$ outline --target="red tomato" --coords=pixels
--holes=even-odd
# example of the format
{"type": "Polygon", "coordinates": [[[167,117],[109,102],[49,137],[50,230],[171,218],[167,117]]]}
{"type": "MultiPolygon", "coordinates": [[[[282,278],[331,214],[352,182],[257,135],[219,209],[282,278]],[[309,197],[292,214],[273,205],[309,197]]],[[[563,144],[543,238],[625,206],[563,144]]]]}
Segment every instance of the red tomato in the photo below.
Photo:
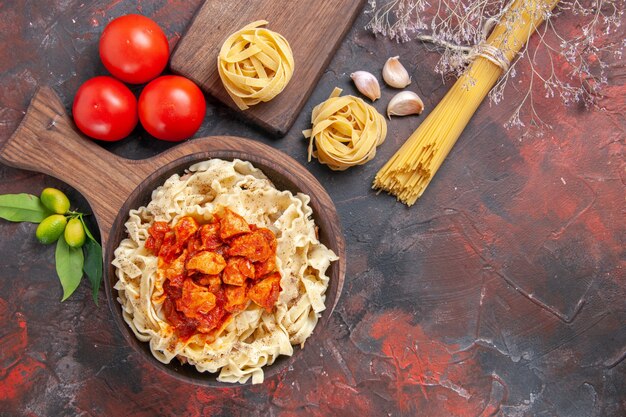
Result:
{"type": "Polygon", "coordinates": [[[153,136],[159,139],[169,141],[180,141],[191,137],[199,128],[204,118],[206,110],[206,105],[204,97],[199,87],[190,80],[180,76],[169,75],[159,77],[145,86],[140,96],[138,105],[139,111],[139,118],[144,128],[153,136]]]}
{"type": "Polygon", "coordinates": [[[99,48],[100,57],[107,70],[118,79],[131,84],[143,84],[157,77],[163,70],[167,63],[169,55],[169,47],[167,39],[160,27],[152,20],[144,16],[133,14],[129,14],[115,19],[106,26],[100,39],[99,48]]]}
{"type": "Polygon", "coordinates": [[[125,138],[137,126],[138,119],[136,98],[127,86],[114,78],[106,76],[99,76],[91,79],[82,84],[75,96],[72,110],[74,120],[78,128],[85,134],[95,139],[106,141],[116,141],[125,138]]]}

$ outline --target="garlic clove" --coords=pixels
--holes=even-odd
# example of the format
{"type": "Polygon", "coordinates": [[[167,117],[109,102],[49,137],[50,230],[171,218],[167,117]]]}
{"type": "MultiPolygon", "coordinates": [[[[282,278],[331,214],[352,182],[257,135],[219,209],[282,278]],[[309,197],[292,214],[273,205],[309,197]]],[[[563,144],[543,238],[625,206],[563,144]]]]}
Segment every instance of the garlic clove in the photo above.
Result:
{"type": "Polygon", "coordinates": [[[388,59],[384,65],[382,73],[384,81],[390,86],[396,88],[404,88],[412,82],[407,71],[403,65],[399,62],[399,56],[395,56],[388,59]]]}
{"type": "Polygon", "coordinates": [[[358,71],[351,74],[351,79],[353,80],[358,91],[373,101],[381,97],[380,87],[378,81],[374,75],[368,72],[364,71],[358,71]]]}
{"type": "Polygon", "coordinates": [[[390,101],[387,107],[387,115],[389,119],[392,116],[404,116],[414,114],[421,114],[424,108],[423,102],[417,94],[411,91],[402,91],[395,95],[390,101]]]}

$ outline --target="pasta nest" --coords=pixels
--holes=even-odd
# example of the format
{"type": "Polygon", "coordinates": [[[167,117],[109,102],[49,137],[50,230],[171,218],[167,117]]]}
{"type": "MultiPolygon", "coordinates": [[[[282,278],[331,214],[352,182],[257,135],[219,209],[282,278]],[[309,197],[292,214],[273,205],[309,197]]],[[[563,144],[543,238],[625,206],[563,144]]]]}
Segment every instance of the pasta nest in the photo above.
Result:
{"type": "Polygon", "coordinates": [[[292,77],[294,69],[294,61],[291,48],[287,40],[281,35],[271,30],[258,27],[268,25],[268,21],[260,20],[249,24],[229,37],[222,46],[217,61],[218,71],[224,87],[239,109],[246,110],[250,106],[269,101],[281,93],[292,77]]]}
{"type": "Polygon", "coordinates": [[[316,106],[313,110],[311,119],[312,129],[303,131],[304,137],[309,138],[308,157],[309,163],[312,156],[317,158],[319,162],[327,165],[333,170],[344,170],[352,166],[364,164],[369,161],[375,156],[377,147],[384,142],[387,132],[387,126],[384,117],[372,106],[366,103],[362,99],[350,95],[346,96],[340,96],[342,90],[336,87],[328,99],[316,106]]]}

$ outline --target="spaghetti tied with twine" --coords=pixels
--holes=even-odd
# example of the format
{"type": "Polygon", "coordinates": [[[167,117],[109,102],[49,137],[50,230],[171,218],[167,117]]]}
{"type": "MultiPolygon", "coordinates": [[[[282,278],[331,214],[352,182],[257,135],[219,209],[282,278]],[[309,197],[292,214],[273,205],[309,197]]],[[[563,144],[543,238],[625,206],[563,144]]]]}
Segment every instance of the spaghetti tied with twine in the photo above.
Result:
{"type": "Polygon", "coordinates": [[[396,196],[398,200],[410,206],[421,196],[477,109],[502,74],[508,71],[511,63],[530,36],[543,21],[548,13],[556,6],[559,0],[512,0],[503,11],[499,20],[488,21],[485,27],[485,34],[492,28],[491,33],[485,41],[471,48],[457,46],[468,51],[469,66],[441,101],[403,145],[378,172],[375,177],[372,188],[387,192],[396,196]]]}

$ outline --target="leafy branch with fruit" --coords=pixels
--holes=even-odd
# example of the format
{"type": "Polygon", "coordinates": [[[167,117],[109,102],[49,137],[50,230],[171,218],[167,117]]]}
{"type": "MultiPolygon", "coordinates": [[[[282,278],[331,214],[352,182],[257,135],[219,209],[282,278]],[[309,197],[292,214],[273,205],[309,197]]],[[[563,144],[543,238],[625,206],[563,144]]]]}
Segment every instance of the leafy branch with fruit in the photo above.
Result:
{"type": "MultiPolygon", "coordinates": [[[[148,133],[158,139],[176,142],[191,138],[200,127],[206,112],[206,104],[202,91],[194,82],[182,76],[161,74],[167,65],[169,57],[169,44],[166,36],[158,24],[145,16],[130,14],[115,19],[106,26],[99,42],[99,53],[102,63],[112,76],[98,76],[90,79],[82,84],[75,95],[72,107],[72,116],[78,130],[93,139],[101,141],[118,141],[128,136],[140,122],[148,133]],[[145,84],[138,100],[126,84],[145,84]]],[[[57,274],[63,289],[62,302],[72,295],[86,274],[92,288],[94,302],[98,303],[98,293],[103,273],[102,247],[95,239],[84,221],[85,213],[70,210],[70,201],[62,191],[52,188],[45,188],[39,197],[28,194],[10,194],[0,195],[0,218],[14,222],[27,222],[39,224],[36,230],[36,238],[43,244],[49,245],[56,242],[55,261],[57,274]]]]}
{"type": "Polygon", "coordinates": [[[56,242],[55,261],[57,274],[63,289],[62,302],[70,297],[78,287],[84,274],[88,277],[91,285],[94,302],[98,305],[98,292],[102,278],[103,268],[102,248],[88,228],[84,220],[85,213],[70,210],[71,206],[69,199],[62,191],[54,188],[45,188],[41,193],[40,197],[26,193],[0,195],[0,218],[14,222],[26,222],[38,224],[35,234],[37,239],[40,243],[48,245],[56,242]]]}

